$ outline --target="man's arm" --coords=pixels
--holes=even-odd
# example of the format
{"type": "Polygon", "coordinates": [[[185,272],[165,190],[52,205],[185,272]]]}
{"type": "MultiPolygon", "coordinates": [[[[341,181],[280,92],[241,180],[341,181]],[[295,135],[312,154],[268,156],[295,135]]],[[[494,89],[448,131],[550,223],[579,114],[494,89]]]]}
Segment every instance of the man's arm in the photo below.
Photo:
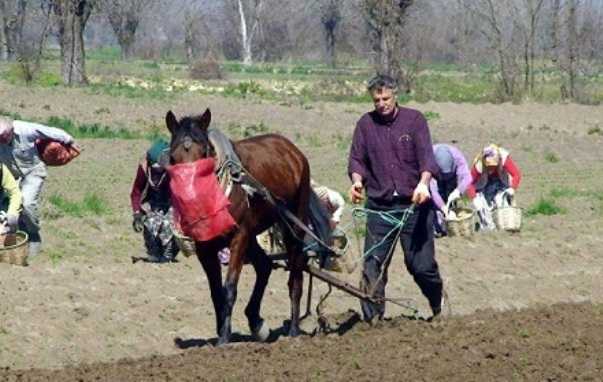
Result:
{"type": "Polygon", "coordinates": [[[349,191],[349,196],[353,204],[354,203],[359,203],[363,198],[362,194],[364,177],[366,173],[366,144],[359,124],[357,124],[354,133],[350,150],[348,165],[348,173],[352,183],[352,185],[349,191]]]}
{"type": "Polygon", "coordinates": [[[14,124],[19,124],[23,127],[25,127],[26,134],[30,135],[29,140],[34,141],[37,139],[44,138],[60,142],[67,145],[73,144],[74,140],[72,136],[61,129],[56,128],[47,126],[40,124],[30,122],[20,121],[15,121],[14,124]]]}

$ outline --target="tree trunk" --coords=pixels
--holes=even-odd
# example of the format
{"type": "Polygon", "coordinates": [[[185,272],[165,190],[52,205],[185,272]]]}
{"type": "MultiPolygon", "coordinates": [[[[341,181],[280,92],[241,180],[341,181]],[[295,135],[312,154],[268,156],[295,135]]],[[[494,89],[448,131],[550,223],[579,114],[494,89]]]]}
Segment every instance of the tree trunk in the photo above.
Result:
{"type": "Polygon", "coordinates": [[[560,38],[559,40],[560,32],[560,16],[561,0],[553,0],[552,13],[551,39],[551,60],[556,67],[559,63],[559,52],[560,38]]]}
{"type": "Polygon", "coordinates": [[[65,85],[87,84],[87,79],[85,71],[85,53],[83,35],[86,23],[90,15],[92,8],[91,2],[84,0],[55,0],[54,5],[54,10],[57,17],[62,60],[61,67],[61,74],[65,85]]]}
{"type": "MultiPolygon", "coordinates": [[[[368,28],[370,34],[374,40],[375,66],[376,72],[390,76],[402,83],[406,83],[402,77],[403,73],[401,66],[402,38],[402,32],[408,9],[413,4],[413,0],[364,0],[363,5],[368,28]]],[[[405,89],[407,92],[411,89],[405,89]]]]}
{"type": "Polygon", "coordinates": [[[121,33],[121,36],[117,39],[120,46],[121,52],[121,60],[128,60],[134,56],[134,33],[121,33]]]}
{"type": "Polygon", "coordinates": [[[243,61],[244,65],[249,65],[253,62],[252,58],[251,41],[249,37],[246,20],[244,8],[243,7],[242,0],[237,0],[238,9],[240,21],[240,29],[242,45],[242,50],[241,54],[243,61]]]}
{"type": "Polygon", "coordinates": [[[340,0],[329,0],[321,9],[321,20],[324,30],[327,65],[332,68],[336,68],[336,36],[337,28],[341,20],[340,6],[341,6],[340,0]]]}
{"type": "Polygon", "coordinates": [[[333,29],[325,30],[326,34],[326,50],[327,62],[328,66],[334,69],[336,68],[336,43],[335,32],[333,29]]]}
{"type": "Polygon", "coordinates": [[[4,39],[6,59],[13,60],[17,57],[20,46],[23,33],[23,28],[25,19],[27,0],[22,0],[12,1],[15,3],[14,8],[5,0],[0,0],[0,13],[2,16],[2,26],[4,39]]]}
{"type": "Polygon", "coordinates": [[[568,17],[567,23],[568,27],[568,65],[569,89],[569,97],[573,99],[576,97],[576,74],[578,58],[578,44],[577,21],[577,6],[578,8],[577,0],[569,0],[568,17]]]}
{"type": "Polygon", "coordinates": [[[5,36],[3,24],[1,25],[0,26],[0,60],[4,61],[8,59],[8,55],[7,53],[5,36]]]}
{"type": "Polygon", "coordinates": [[[195,48],[194,23],[194,18],[188,12],[185,16],[185,38],[184,40],[186,57],[189,64],[192,64],[196,56],[195,48]]]}

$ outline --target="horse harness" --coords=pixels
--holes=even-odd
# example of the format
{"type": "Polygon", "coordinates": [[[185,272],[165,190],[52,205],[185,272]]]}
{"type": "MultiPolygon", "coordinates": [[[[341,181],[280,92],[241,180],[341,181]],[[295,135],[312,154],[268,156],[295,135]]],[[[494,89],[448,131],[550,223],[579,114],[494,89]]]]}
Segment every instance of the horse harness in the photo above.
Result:
{"type": "Polygon", "coordinates": [[[226,196],[230,196],[234,183],[239,184],[245,192],[248,205],[249,205],[249,197],[259,196],[276,209],[282,221],[286,223],[290,222],[294,224],[327,250],[332,251],[329,245],[322,240],[305,224],[287,208],[284,202],[275,198],[269,190],[246,170],[235,151],[232,143],[219,129],[209,129],[208,134],[209,141],[213,147],[216,154],[216,173],[219,182],[226,196]]]}

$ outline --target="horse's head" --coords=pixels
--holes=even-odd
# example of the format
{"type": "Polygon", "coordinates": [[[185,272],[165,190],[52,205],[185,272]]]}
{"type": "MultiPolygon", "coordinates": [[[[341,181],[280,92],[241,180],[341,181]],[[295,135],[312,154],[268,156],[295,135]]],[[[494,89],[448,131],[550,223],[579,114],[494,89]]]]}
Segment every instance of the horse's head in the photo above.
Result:
{"type": "Polygon", "coordinates": [[[200,159],[206,158],[214,155],[214,150],[208,138],[208,128],[211,121],[211,113],[208,108],[202,115],[185,117],[178,121],[172,111],[168,111],[166,115],[166,124],[171,134],[170,152],[171,162],[173,164],[194,162],[200,159]]]}

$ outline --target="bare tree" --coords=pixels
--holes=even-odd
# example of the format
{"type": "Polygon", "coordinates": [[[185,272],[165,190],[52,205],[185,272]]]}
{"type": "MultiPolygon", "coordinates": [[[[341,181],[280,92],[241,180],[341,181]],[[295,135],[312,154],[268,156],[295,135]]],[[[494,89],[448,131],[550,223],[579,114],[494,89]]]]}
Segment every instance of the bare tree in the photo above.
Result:
{"type": "Polygon", "coordinates": [[[27,5],[27,0],[0,0],[0,13],[2,25],[1,24],[4,45],[3,50],[5,59],[12,60],[17,57],[23,34],[23,28],[25,20],[27,5]]]}
{"type": "Polygon", "coordinates": [[[363,0],[362,5],[364,12],[365,19],[372,42],[372,47],[375,54],[374,66],[378,73],[387,74],[399,80],[404,83],[401,65],[401,50],[404,42],[402,36],[408,10],[413,4],[414,0],[363,0]]]}
{"type": "Polygon", "coordinates": [[[41,60],[46,43],[50,30],[50,17],[52,12],[51,5],[46,1],[36,1],[37,7],[33,7],[28,14],[27,25],[18,48],[18,52],[17,59],[21,72],[26,83],[31,82],[36,74],[41,68],[41,60]]]}
{"type": "Polygon", "coordinates": [[[84,30],[91,13],[94,4],[94,0],[51,0],[57,26],[62,58],[61,67],[61,72],[63,83],[67,85],[86,84],[87,80],[85,69],[85,51],[83,35],[84,30]]]}
{"type": "Polygon", "coordinates": [[[330,67],[335,68],[336,66],[336,32],[342,18],[341,10],[342,4],[342,0],[324,0],[320,5],[321,21],[324,30],[327,62],[330,67]]]}
{"type": "Polygon", "coordinates": [[[514,96],[516,91],[515,86],[518,73],[515,52],[513,48],[514,43],[513,38],[513,22],[508,21],[514,17],[507,12],[512,8],[510,2],[514,0],[459,0],[468,12],[471,12],[480,22],[480,30],[489,42],[491,48],[496,53],[503,91],[505,97],[510,97],[514,96]]]}
{"type": "Polygon", "coordinates": [[[512,10],[512,19],[514,27],[518,30],[522,38],[523,56],[524,66],[523,70],[524,76],[524,91],[531,95],[533,94],[535,85],[534,68],[536,53],[536,36],[538,24],[542,8],[544,4],[544,0],[512,0],[509,4],[512,10]]]}
{"type": "Polygon", "coordinates": [[[253,48],[255,43],[261,32],[261,15],[263,8],[264,0],[227,0],[238,17],[238,24],[241,46],[241,56],[244,64],[248,65],[253,62],[253,48]]]}
{"type": "Polygon", "coordinates": [[[578,23],[577,18],[578,0],[568,0],[567,8],[568,6],[567,17],[568,39],[568,59],[567,70],[569,86],[569,97],[573,99],[576,97],[576,83],[577,69],[579,57],[578,36],[578,23]]]}
{"type": "Polygon", "coordinates": [[[153,7],[156,1],[152,0],[100,0],[100,5],[104,13],[105,13],[116,36],[121,49],[121,55],[122,59],[130,59],[133,55],[134,45],[136,36],[136,32],[141,20],[144,16],[146,11],[153,7]]]}

